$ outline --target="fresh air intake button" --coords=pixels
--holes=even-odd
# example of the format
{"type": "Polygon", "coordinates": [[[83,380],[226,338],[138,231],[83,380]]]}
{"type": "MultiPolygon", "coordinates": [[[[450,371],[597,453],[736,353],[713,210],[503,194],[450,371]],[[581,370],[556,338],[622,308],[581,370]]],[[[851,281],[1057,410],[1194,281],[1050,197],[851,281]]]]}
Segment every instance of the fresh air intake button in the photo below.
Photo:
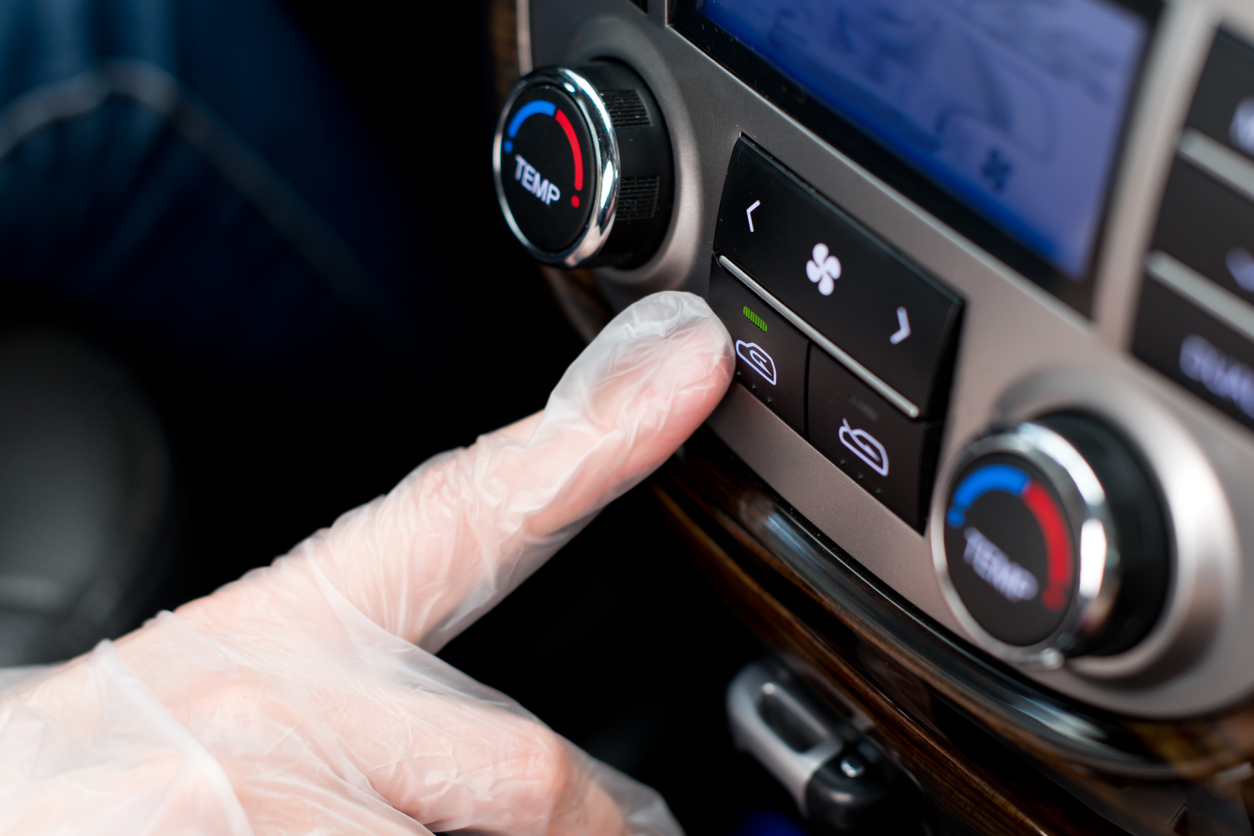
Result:
{"type": "Polygon", "coordinates": [[[721,202],[714,248],[867,371],[905,399],[897,407],[910,417],[930,417],[943,411],[962,302],[957,296],[894,252],[743,138],[734,147],[721,202]]]}
{"type": "Polygon", "coordinates": [[[736,355],[736,379],[798,432],[804,435],[806,368],[808,341],[760,298],[715,262],[711,269],[709,300],[711,307],[723,322],[732,338],[736,355]]]}
{"type": "Polygon", "coordinates": [[[1168,254],[1217,284],[1247,301],[1254,301],[1254,204],[1182,160],[1177,160],[1173,166],[1165,193],[1153,243],[1154,247],[1168,254]]]}
{"type": "Polygon", "coordinates": [[[935,469],[940,431],[940,424],[910,421],[831,357],[816,347],[811,347],[808,399],[808,424],[811,443],[831,461],[915,529],[923,530],[935,469]]]}
{"type": "Polygon", "coordinates": [[[1247,426],[1254,429],[1254,346],[1247,336],[1215,319],[1175,292],[1154,279],[1146,277],[1132,344],[1133,353],[1141,360],[1247,426]]]}
{"type": "Polygon", "coordinates": [[[1217,34],[1210,54],[1201,76],[1186,125],[1254,160],[1254,47],[1221,30],[1217,34]]]}

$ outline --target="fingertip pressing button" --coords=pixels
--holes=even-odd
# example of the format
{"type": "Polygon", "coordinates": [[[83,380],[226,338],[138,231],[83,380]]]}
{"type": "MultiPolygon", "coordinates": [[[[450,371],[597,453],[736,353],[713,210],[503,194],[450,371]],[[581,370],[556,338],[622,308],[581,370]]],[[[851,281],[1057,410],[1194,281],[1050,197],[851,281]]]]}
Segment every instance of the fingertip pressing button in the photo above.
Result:
{"type": "Polygon", "coordinates": [[[711,268],[709,300],[712,308],[723,322],[732,338],[736,353],[736,380],[776,413],[800,434],[805,435],[805,392],[808,340],[759,297],[715,262],[711,268]]]}

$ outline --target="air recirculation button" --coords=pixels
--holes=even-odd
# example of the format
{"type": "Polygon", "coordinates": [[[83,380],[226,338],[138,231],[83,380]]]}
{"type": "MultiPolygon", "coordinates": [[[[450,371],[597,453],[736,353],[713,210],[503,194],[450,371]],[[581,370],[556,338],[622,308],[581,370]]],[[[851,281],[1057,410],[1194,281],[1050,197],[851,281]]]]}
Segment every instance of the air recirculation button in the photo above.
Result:
{"type": "Polygon", "coordinates": [[[545,263],[566,267],[607,265],[629,268],[644,263],[658,248],[669,224],[673,194],[673,170],[670,144],[660,109],[644,82],[631,70],[616,62],[600,61],[574,67],[544,67],[524,77],[510,94],[498,124],[493,148],[493,167],[499,205],[512,232],[534,257],[545,263]]]}
{"type": "Polygon", "coordinates": [[[1099,420],[1081,413],[1057,413],[987,435],[968,447],[950,481],[943,520],[938,520],[937,568],[950,605],[976,641],[1003,659],[1027,665],[1057,667],[1067,657],[1114,654],[1131,648],[1148,633],[1160,614],[1170,577],[1169,540],[1155,485],[1145,467],[1122,439],[1099,420]]]}

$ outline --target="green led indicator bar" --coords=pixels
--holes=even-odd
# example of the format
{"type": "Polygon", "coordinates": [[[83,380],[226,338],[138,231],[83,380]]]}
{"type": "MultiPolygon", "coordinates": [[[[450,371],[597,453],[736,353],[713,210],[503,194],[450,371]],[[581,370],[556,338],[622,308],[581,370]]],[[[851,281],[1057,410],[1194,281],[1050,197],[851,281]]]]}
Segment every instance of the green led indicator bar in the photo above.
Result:
{"type": "Polygon", "coordinates": [[[748,306],[744,306],[742,311],[744,316],[751,322],[759,328],[765,333],[768,330],[766,322],[759,316],[752,311],[748,306]]]}

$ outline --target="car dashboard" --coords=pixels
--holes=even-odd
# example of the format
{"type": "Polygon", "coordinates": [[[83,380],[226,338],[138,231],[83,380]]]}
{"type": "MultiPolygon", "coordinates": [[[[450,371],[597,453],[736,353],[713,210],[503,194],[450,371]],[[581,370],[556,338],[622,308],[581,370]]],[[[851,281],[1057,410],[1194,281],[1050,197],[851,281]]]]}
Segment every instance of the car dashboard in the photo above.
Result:
{"type": "Polygon", "coordinates": [[[782,671],[867,736],[923,795],[939,832],[1251,832],[1244,804],[1254,742],[1247,729],[1254,683],[1254,571],[1254,306],[1254,8],[1238,0],[1073,0],[1057,3],[522,0],[496,7],[497,59],[523,77],[505,98],[492,156],[499,203],[514,236],[542,264],[569,317],[589,335],[599,318],[654,290],[686,290],[705,297],[730,331],[737,357],[736,381],[712,417],[652,482],[658,500],[709,582],[784,663],[782,671]]]}

